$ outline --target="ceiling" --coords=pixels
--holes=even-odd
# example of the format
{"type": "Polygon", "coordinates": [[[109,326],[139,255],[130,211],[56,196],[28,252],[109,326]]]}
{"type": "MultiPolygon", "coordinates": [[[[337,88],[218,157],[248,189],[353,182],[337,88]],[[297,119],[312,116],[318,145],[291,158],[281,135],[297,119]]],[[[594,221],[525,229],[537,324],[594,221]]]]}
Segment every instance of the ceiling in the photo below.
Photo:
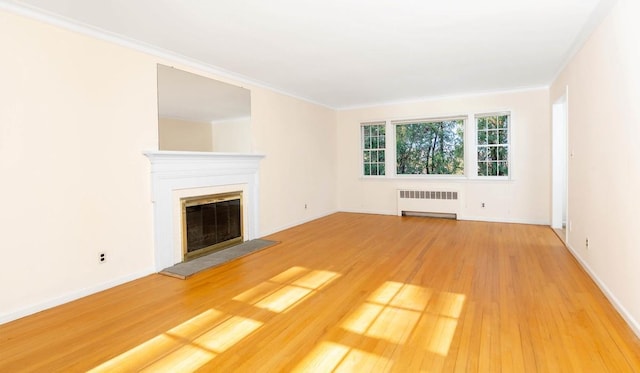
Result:
{"type": "Polygon", "coordinates": [[[336,109],[447,96],[547,86],[616,0],[245,0],[109,0],[1,0],[5,5],[58,20],[63,19],[68,24],[117,36],[135,44],[171,53],[245,82],[264,86],[336,109]]]}

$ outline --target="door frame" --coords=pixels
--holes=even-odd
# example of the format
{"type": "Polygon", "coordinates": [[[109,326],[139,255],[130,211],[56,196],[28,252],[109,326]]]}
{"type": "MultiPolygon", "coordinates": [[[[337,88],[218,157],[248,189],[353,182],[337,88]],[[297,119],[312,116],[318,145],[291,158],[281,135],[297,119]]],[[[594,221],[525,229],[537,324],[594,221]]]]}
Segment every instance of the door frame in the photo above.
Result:
{"type": "Polygon", "coordinates": [[[560,97],[556,99],[552,106],[552,202],[551,227],[558,229],[566,228],[566,235],[570,231],[571,225],[568,216],[568,209],[569,161],[569,149],[568,102],[568,87],[565,87],[565,91],[560,97]]]}

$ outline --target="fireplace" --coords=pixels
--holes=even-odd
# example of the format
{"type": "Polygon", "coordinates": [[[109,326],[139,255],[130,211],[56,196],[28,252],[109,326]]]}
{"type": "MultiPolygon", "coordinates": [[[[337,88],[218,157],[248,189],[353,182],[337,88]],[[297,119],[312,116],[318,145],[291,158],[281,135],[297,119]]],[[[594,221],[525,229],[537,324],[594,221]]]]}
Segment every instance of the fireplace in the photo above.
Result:
{"type": "Polygon", "coordinates": [[[242,199],[242,191],[236,192],[181,198],[182,224],[182,246],[185,261],[205,254],[223,249],[243,242],[242,199]]]}
{"type": "Polygon", "coordinates": [[[258,171],[259,161],[265,156],[258,154],[210,153],[204,152],[150,151],[143,153],[151,160],[151,176],[152,198],[154,205],[154,268],[159,271],[185,260],[181,219],[181,199],[186,198],[204,196],[242,191],[241,205],[242,223],[242,240],[246,241],[259,237],[259,214],[258,171]]]}

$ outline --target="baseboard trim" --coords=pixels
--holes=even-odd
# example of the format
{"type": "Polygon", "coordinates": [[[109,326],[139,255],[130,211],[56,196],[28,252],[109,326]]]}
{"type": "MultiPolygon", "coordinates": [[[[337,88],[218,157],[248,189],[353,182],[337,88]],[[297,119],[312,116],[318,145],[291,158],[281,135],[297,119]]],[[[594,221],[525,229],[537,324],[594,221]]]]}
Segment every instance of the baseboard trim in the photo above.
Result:
{"type": "Polygon", "coordinates": [[[323,217],[339,212],[339,211],[336,210],[327,212],[315,215],[299,220],[295,222],[260,232],[257,238],[261,238],[296,226],[316,220],[323,217]]]}
{"type": "Polygon", "coordinates": [[[458,220],[473,221],[491,222],[500,223],[521,224],[536,225],[542,225],[549,226],[550,222],[547,220],[525,219],[513,218],[498,218],[486,217],[470,216],[458,215],[458,220]]]}
{"type": "Polygon", "coordinates": [[[388,215],[397,216],[397,212],[396,210],[392,211],[374,210],[351,209],[341,209],[340,212],[353,213],[365,214],[382,215],[388,215]]]}
{"type": "Polygon", "coordinates": [[[586,261],[584,261],[574,248],[567,244],[565,244],[569,251],[596,284],[610,302],[636,335],[640,339],[640,324],[628,311],[600,278],[595,273],[586,261]]]}
{"type": "MultiPolygon", "coordinates": [[[[458,214],[457,219],[467,221],[480,221],[484,222],[507,223],[517,224],[540,225],[544,225],[548,226],[550,224],[548,220],[525,219],[511,218],[498,218],[475,216],[467,216],[462,214],[458,214]]],[[[392,215],[397,216],[397,211],[367,210],[349,209],[339,210],[343,212],[356,213],[371,214],[388,215],[392,215]]]]}
{"type": "Polygon", "coordinates": [[[50,299],[44,302],[32,305],[15,311],[0,315],[0,324],[6,323],[58,306],[78,299],[125,283],[148,275],[156,272],[152,266],[147,269],[113,280],[102,283],[98,285],[72,292],[56,298],[50,299]]]}

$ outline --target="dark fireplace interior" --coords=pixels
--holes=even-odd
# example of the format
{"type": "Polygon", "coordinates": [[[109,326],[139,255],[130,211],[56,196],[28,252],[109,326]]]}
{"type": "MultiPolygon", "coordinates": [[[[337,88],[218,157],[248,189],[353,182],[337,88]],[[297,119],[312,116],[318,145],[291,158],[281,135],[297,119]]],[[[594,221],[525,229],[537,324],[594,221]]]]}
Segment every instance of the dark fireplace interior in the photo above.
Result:
{"type": "Polygon", "coordinates": [[[242,210],[241,193],[237,192],[183,199],[183,220],[185,236],[183,240],[183,248],[185,259],[189,259],[243,242],[242,227],[242,210]]]}

